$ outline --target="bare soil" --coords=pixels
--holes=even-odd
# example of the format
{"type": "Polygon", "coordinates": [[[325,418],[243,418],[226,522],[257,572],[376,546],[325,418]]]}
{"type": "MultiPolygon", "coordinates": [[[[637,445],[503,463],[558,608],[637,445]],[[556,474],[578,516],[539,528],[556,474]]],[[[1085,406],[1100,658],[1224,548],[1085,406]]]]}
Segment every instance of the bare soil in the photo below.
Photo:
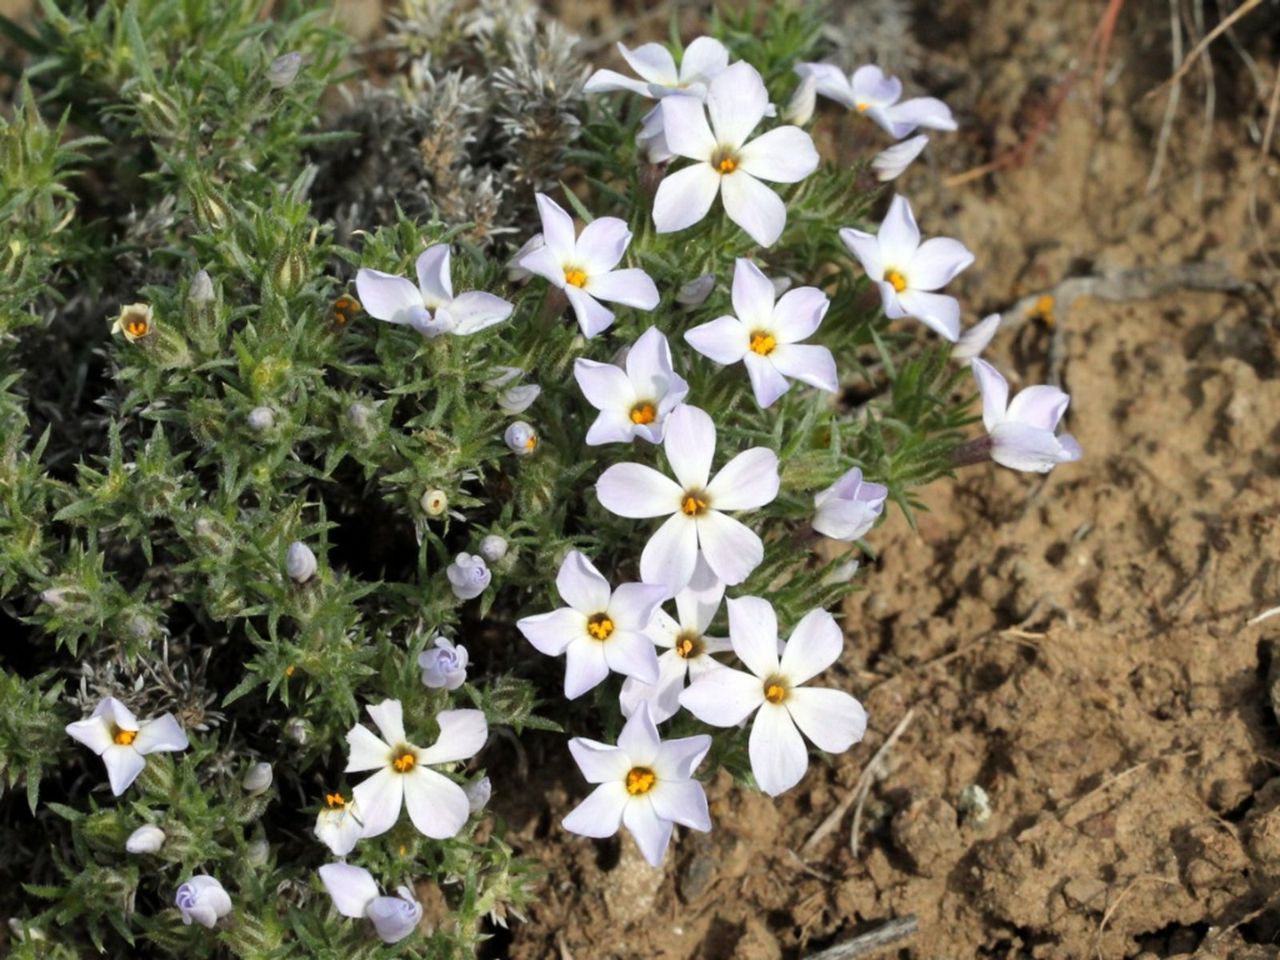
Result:
{"type": "MultiPolygon", "coordinates": [[[[1027,384],[1058,375],[1074,399],[1068,423],[1087,456],[1042,478],[983,465],[930,488],[915,531],[898,515],[870,537],[880,554],[845,611],[850,641],[833,677],[866,701],[873,727],[864,743],[829,764],[814,762],[803,785],[775,802],[718,780],[710,786],[714,833],[681,835],[663,870],[648,869],[628,837],[612,847],[564,834],[556,825],[583,792],[572,771],[542,770],[525,783],[497,783],[496,807],[510,822],[512,843],[548,866],[545,897],[494,954],[520,958],[806,958],[899,916],[916,915],[919,933],[877,956],[928,958],[1280,957],[1280,748],[1270,680],[1280,673],[1280,616],[1248,624],[1280,601],[1280,389],[1275,298],[1277,156],[1261,161],[1255,134],[1266,116],[1245,63],[1225,38],[1214,47],[1215,117],[1205,125],[1203,69],[1189,72],[1158,187],[1147,193],[1165,98],[1141,98],[1169,75],[1168,4],[1130,2],[1121,13],[1099,94],[1087,50],[1105,4],[1023,0],[934,3],[919,27],[927,72],[959,114],[962,132],[933,138],[929,163],[898,184],[913,200],[926,233],[961,237],[979,256],[958,286],[970,319],[1056,289],[1065,278],[1112,277],[1093,295],[1054,304],[1050,318],[1011,312],[988,357],[1027,384]],[[803,849],[909,710],[915,711],[865,801],[855,857],[850,848],[852,809],[821,842],[803,849]],[[995,158],[1037,133],[1024,162],[970,180],[946,180],[995,158]],[[989,797],[989,815],[960,799],[976,785],[989,797]],[[1260,163],[1256,217],[1249,216],[1249,194],[1260,163]]],[[[1276,8],[1265,3],[1241,29],[1256,57],[1272,80],[1276,8]]],[[[632,43],[666,34],[662,11],[625,36],[632,43]]],[[[596,7],[579,17],[607,35],[617,24],[596,7]]]]}

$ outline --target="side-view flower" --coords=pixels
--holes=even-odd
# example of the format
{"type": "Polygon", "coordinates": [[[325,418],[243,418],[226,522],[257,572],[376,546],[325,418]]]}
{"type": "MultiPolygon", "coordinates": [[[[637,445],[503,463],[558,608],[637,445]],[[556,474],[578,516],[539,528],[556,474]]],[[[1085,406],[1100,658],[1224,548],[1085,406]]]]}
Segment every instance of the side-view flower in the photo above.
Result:
{"type": "Polygon", "coordinates": [[[885,74],[877,65],[863,65],[848,76],[835,65],[820,63],[801,63],[795,68],[798,75],[816,77],[818,93],[866,116],[896,139],[907,137],[917,128],[951,131],[958,129],[951,111],[941,100],[932,97],[913,98],[899,103],[902,93],[902,84],[899,79],[885,74]]]}
{"type": "Polygon", "coordinates": [[[1083,456],[1081,446],[1072,435],[1055,433],[1071,398],[1058,387],[1039,385],[1026,387],[1010,402],[1007,381],[992,365],[982,359],[973,359],[971,366],[981,394],[984,425],[988,432],[991,459],[1011,469],[1044,473],[1061,463],[1079,460],[1083,456]]]}
{"type": "Polygon", "coordinates": [[[330,863],[320,867],[318,873],[337,911],[344,916],[356,919],[369,918],[382,942],[390,944],[401,941],[412,933],[422,918],[423,910],[410,887],[403,885],[397,888],[397,896],[382,896],[371,874],[362,867],[345,863],[330,863]]]}
{"type": "Polygon", "coordinates": [[[513,308],[510,303],[492,294],[480,291],[466,292],[454,297],[450,272],[450,250],[447,244],[436,244],[424,251],[416,260],[417,285],[404,278],[368,268],[359,269],[356,278],[357,292],[366,312],[376,319],[397,325],[408,324],[428,338],[445,334],[468,335],[476,333],[508,318],[513,308]]]}

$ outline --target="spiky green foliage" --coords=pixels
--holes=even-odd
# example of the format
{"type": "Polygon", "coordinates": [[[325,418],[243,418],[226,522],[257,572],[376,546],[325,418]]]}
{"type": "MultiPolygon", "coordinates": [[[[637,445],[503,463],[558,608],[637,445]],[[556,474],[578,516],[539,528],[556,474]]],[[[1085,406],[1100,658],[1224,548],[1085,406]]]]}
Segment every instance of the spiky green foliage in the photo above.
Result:
{"type": "MultiPolygon", "coordinates": [[[[945,472],[964,417],[945,350],[882,318],[836,237],[836,227],[864,223],[875,196],[862,170],[828,168],[784,192],[790,223],[779,244],[762,252],[718,211],[681,235],[656,235],[649,213],[657,172],[637,155],[633,141],[645,105],[623,97],[584,102],[570,38],[521,2],[482,4],[491,16],[476,27],[471,4],[409,4],[389,40],[402,72],[340,115],[380,118],[353,137],[325,118],[321,96],[337,82],[348,42],[307,3],[281,1],[264,21],[257,0],[157,0],[94,4],[45,0],[37,26],[4,25],[6,38],[26,48],[27,73],[10,119],[0,122],[0,370],[0,705],[0,872],[26,881],[0,889],[14,956],[465,957],[536,892],[536,872],[504,843],[499,816],[477,816],[451,841],[427,841],[406,822],[352,854],[387,888],[415,882],[443,905],[424,934],[385,949],[366,925],[335,917],[314,873],[331,855],[309,832],[325,791],[347,792],[344,735],[370,702],[401,699],[413,742],[432,743],[441,708],[478,707],[496,730],[616,734],[616,683],[571,707],[560,699],[559,664],[534,656],[512,626],[519,616],[558,605],[551,579],[568,549],[584,550],[616,582],[633,578],[650,526],[607,514],[591,491],[604,468],[627,458],[661,464],[657,448],[586,447],[587,408],[571,377],[575,358],[609,359],[654,322],[678,345],[685,329],[728,312],[734,258],[749,255],[792,283],[820,285],[833,302],[818,340],[833,349],[850,389],[839,399],[796,388],[768,411],[756,407],[745,374],[680,350],[678,364],[720,429],[720,462],[746,446],[768,445],[783,462],[780,498],[751,521],[767,543],[766,559],[739,592],[769,595],[787,627],[816,605],[834,606],[852,587],[806,533],[814,493],[857,464],[910,511],[914,489],[945,472]],[[563,186],[581,216],[622,216],[635,234],[627,262],[652,274],[664,299],[650,316],[624,309],[609,334],[587,343],[545,284],[509,282],[502,265],[531,231],[532,190],[563,186]],[[414,257],[433,242],[453,243],[455,289],[496,291],[516,304],[510,321],[474,337],[433,339],[333,308],[357,265],[411,276],[414,257]],[[172,711],[192,737],[189,751],[155,756],[123,797],[110,796],[100,761],[62,732],[106,695],[124,700],[141,718],[172,711]],[[171,898],[193,872],[216,875],[232,894],[235,912],[212,933],[182,924],[171,898]],[[498,377],[515,367],[544,391],[525,415],[542,437],[533,457],[508,451],[498,377]],[[441,630],[471,650],[471,679],[453,694],[422,687],[415,658],[441,630]],[[464,603],[449,589],[446,566],[492,533],[510,544],[482,598],[464,603]],[[121,305],[149,303],[153,328],[137,340],[110,330],[121,305]],[[342,179],[385,129],[404,156],[378,142],[376,166],[400,179],[342,179]],[[305,584],[286,576],[285,555],[294,540],[311,546],[320,568],[305,584]],[[127,856],[124,838],[148,822],[168,836],[156,855],[127,856]],[[492,222],[463,221],[445,201],[450,185],[463,184],[492,222]],[[302,53],[303,71],[283,88],[269,81],[269,65],[284,52],[302,53]],[[420,182],[431,188],[418,208],[399,211],[382,188],[420,182]],[[241,777],[256,760],[273,765],[274,786],[251,797],[241,777]],[[676,302],[682,285],[711,274],[715,290],[696,308],[676,302]],[[457,154],[441,158],[449,131],[466,130],[457,154]],[[410,156],[421,133],[438,152],[410,156]]],[[[791,96],[794,62],[819,55],[815,16],[778,7],[762,23],[727,17],[717,28],[737,54],[759,64],[777,103],[791,96]]],[[[519,789],[503,738],[476,761],[447,773],[465,783],[492,766],[498,791],[519,789]]],[[[748,781],[742,736],[721,733],[711,760],[748,781]]]]}

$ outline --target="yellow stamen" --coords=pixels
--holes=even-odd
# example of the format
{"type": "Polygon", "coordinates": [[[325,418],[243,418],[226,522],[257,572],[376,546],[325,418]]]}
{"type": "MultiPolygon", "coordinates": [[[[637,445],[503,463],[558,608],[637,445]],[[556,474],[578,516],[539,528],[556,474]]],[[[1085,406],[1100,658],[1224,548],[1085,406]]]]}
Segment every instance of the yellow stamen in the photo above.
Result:
{"type": "Polygon", "coordinates": [[[656,411],[652,403],[644,402],[640,402],[635,405],[630,412],[630,418],[633,423],[639,425],[647,425],[653,423],[656,418],[656,411]]]}
{"type": "Polygon", "coordinates": [[[119,729],[114,736],[114,742],[118,745],[131,745],[137,737],[138,732],[129,730],[119,729]]]}
{"type": "Polygon", "coordinates": [[[346,801],[340,793],[331,793],[325,795],[325,802],[327,807],[331,809],[345,809],[346,805],[346,801]]]}
{"type": "Polygon", "coordinates": [[[866,102],[859,102],[856,104],[856,108],[859,113],[865,113],[869,108],[870,104],[866,102]]]}
{"type": "Polygon", "coordinates": [[[901,272],[891,268],[886,270],[883,277],[884,281],[890,283],[896,292],[901,293],[907,288],[907,280],[901,272]]]}
{"type": "Polygon", "coordinates": [[[393,760],[393,766],[395,770],[402,773],[406,773],[414,767],[416,763],[416,756],[411,752],[406,750],[393,760]]]}
{"type": "Polygon", "coordinates": [[[709,501],[704,493],[700,492],[693,493],[686,493],[681,505],[681,509],[684,514],[688,516],[696,516],[706,512],[709,506],[709,501]]]}
{"type": "Polygon", "coordinates": [[[588,621],[587,628],[588,633],[597,640],[604,641],[610,637],[615,629],[615,624],[607,614],[601,613],[592,616],[588,621]]]}
{"type": "Polygon", "coordinates": [[[777,345],[775,337],[767,333],[761,332],[757,332],[752,335],[750,343],[750,349],[755,353],[762,356],[767,356],[773,352],[777,345]]]}
{"type": "Polygon", "coordinates": [[[524,447],[528,450],[532,451],[538,446],[538,439],[537,435],[531,433],[524,443],[524,447]]]}
{"type": "Polygon", "coordinates": [[[775,675],[764,680],[764,697],[771,704],[781,704],[789,695],[789,685],[785,678],[775,675]]]}
{"type": "Polygon", "coordinates": [[[703,647],[700,635],[689,631],[679,634],[674,645],[674,649],[678,656],[684,659],[689,659],[699,656],[702,652],[703,647]]]}
{"type": "Polygon", "coordinates": [[[334,301],[332,309],[334,323],[341,327],[347,325],[361,309],[360,303],[354,298],[348,295],[342,295],[334,301]]]}
{"type": "Polygon", "coordinates": [[[576,268],[566,268],[564,271],[564,277],[566,283],[579,288],[584,288],[588,280],[588,275],[583,271],[576,268]]]}
{"type": "Polygon", "coordinates": [[[145,319],[132,319],[126,322],[125,331],[134,338],[140,338],[146,335],[149,329],[149,325],[145,319]]]}
{"type": "Polygon", "coordinates": [[[1055,300],[1052,295],[1046,294],[1039,297],[1032,309],[1031,316],[1040,318],[1048,327],[1052,328],[1055,322],[1054,312],[1055,300]]]}
{"type": "Polygon", "coordinates": [[[737,162],[731,157],[726,157],[721,159],[718,165],[718,168],[721,173],[728,174],[734,172],[737,167],[737,162]]]}
{"type": "Polygon", "coordinates": [[[292,677],[294,674],[296,669],[294,665],[288,665],[285,670],[286,677],[292,677]]]}
{"type": "Polygon", "coordinates": [[[655,772],[646,767],[634,767],[626,774],[625,786],[628,793],[633,796],[646,794],[655,786],[657,778],[655,772]]]}

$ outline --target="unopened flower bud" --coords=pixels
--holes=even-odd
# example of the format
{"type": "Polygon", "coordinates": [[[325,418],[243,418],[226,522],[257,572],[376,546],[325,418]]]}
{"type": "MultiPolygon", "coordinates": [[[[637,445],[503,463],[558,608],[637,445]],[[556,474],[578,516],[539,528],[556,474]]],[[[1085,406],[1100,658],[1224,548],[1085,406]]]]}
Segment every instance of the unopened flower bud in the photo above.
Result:
{"type": "Polygon", "coordinates": [[[813,115],[816,103],[817,79],[814,74],[807,74],[802,80],[784,109],[782,118],[786,123],[802,126],[808,123],[813,115]]]}
{"type": "Polygon", "coordinates": [[[685,283],[678,291],[675,298],[676,302],[686,306],[698,306],[705,302],[715,287],[716,279],[713,274],[705,274],[685,283]]]}
{"type": "Polygon", "coordinates": [[[263,406],[252,409],[247,417],[248,426],[255,432],[260,433],[267,431],[274,425],[274,413],[270,408],[263,406]]]}
{"type": "Polygon", "coordinates": [[[488,562],[497,562],[504,558],[508,551],[508,542],[502,536],[490,534],[483,538],[479,548],[481,556],[488,562]]]}
{"type": "Polygon", "coordinates": [[[492,790],[490,779],[486,776],[474,782],[464,785],[463,789],[468,801],[470,812],[476,814],[485,808],[491,798],[492,790]]]}
{"type": "Polygon", "coordinates": [[[262,794],[270,787],[273,781],[273,770],[271,764],[266,762],[258,762],[251,766],[242,779],[242,787],[249,796],[256,796],[262,794]]]}
{"type": "Polygon", "coordinates": [[[444,490],[434,489],[424,493],[420,502],[422,508],[427,515],[433,517],[438,517],[444,514],[448,508],[448,497],[444,490]]]}
{"type": "Polygon", "coordinates": [[[534,384],[526,384],[512,387],[499,394],[498,401],[499,407],[509,415],[519,415],[529,408],[541,393],[541,386],[534,384]]]}
{"type": "Polygon", "coordinates": [[[285,739],[296,745],[305,745],[309,738],[309,725],[305,719],[298,717],[292,717],[285,723],[283,732],[285,739]]]}
{"type": "Polygon", "coordinates": [[[504,440],[508,447],[519,456],[526,456],[532,454],[537,448],[539,441],[538,435],[531,425],[523,421],[517,421],[509,426],[504,434],[504,440]]]}
{"type": "Polygon", "coordinates": [[[291,250],[276,260],[273,270],[273,278],[276,288],[281,292],[287,294],[292,292],[299,288],[305,280],[307,275],[307,257],[299,250],[291,250]]]}
{"type": "Polygon", "coordinates": [[[446,569],[446,575],[457,598],[463,600],[469,600],[478,596],[489,586],[492,576],[482,557],[460,552],[454,562],[446,569]]]}
{"type": "Polygon", "coordinates": [[[232,901],[220,882],[215,878],[205,875],[195,875],[177,889],[175,903],[181,912],[184,925],[189,925],[193,922],[197,922],[208,929],[214,927],[218,920],[232,910],[232,901]]]}
{"type": "Polygon", "coordinates": [[[385,943],[395,943],[410,935],[416,928],[423,915],[423,907],[414,897],[409,887],[402,886],[397,889],[399,895],[395,897],[381,896],[374,898],[368,905],[366,912],[368,919],[372,922],[379,937],[385,943]]]}
{"type": "Polygon", "coordinates": [[[215,298],[215,293],[210,275],[207,271],[202,269],[195,274],[188,291],[188,301],[195,306],[202,306],[213,302],[215,298]]]}
{"type": "Polygon", "coordinates": [[[465,683],[469,659],[466,648],[456,644],[444,637],[435,637],[434,647],[419,654],[417,662],[422,672],[422,683],[429,688],[455,690],[465,683]]]}
{"type": "Polygon", "coordinates": [[[148,824],[138,828],[130,834],[126,841],[125,847],[127,852],[133,854],[147,854],[157,852],[165,842],[166,834],[158,827],[148,824]]]}
{"type": "Polygon", "coordinates": [[[296,77],[302,64],[302,54],[297,52],[292,52],[276,58],[268,68],[266,76],[268,84],[274,89],[282,89],[291,84],[296,77]]]}
{"type": "Polygon", "coordinates": [[[299,541],[295,541],[288,548],[286,559],[286,572],[290,578],[299,583],[304,583],[314,575],[317,569],[317,563],[315,555],[307,545],[299,541]]]}
{"type": "Polygon", "coordinates": [[[251,867],[257,868],[265,865],[269,859],[270,851],[270,846],[266,838],[258,837],[249,842],[246,852],[246,859],[251,867]]]}
{"type": "Polygon", "coordinates": [[[346,415],[348,420],[352,426],[359,430],[364,430],[368,428],[373,414],[373,410],[369,405],[359,402],[354,402],[347,407],[346,415]]]}

